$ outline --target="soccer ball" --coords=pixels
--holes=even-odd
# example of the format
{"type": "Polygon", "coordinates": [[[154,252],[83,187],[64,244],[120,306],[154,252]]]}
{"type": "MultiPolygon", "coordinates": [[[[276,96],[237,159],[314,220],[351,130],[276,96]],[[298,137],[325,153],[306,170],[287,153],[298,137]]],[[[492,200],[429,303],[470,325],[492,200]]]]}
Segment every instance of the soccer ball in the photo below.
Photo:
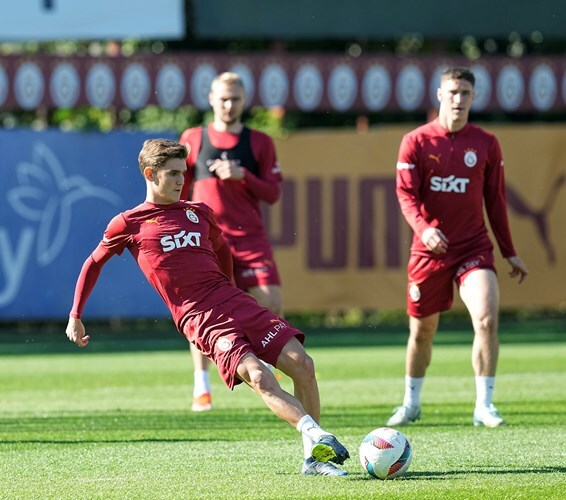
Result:
{"type": "Polygon", "coordinates": [[[412,450],[408,440],[403,433],[391,428],[384,427],[375,429],[366,436],[361,443],[359,452],[361,465],[371,476],[380,479],[390,479],[399,476],[408,470],[412,456],[412,450]]]}

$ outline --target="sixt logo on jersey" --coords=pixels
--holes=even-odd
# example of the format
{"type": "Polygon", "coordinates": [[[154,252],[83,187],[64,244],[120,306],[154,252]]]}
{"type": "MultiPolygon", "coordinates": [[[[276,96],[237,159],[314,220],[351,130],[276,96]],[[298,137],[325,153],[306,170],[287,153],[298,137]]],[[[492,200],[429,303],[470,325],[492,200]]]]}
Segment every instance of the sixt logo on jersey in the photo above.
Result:
{"type": "Polygon", "coordinates": [[[447,177],[443,177],[435,176],[431,177],[431,190],[437,192],[444,192],[465,193],[467,184],[471,181],[467,178],[458,178],[453,175],[447,177]]]}
{"type": "Polygon", "coordinates": [[[172,236],[166,236],[162,237],[160,241],[162,245],[164,252],[168,252],[173,250],[177,248],[183,248],[188,246],[195,247],[199,247],[200,243],[201,233],[197,232],[187,232],[183,230],[179,233],[172,236]]]}

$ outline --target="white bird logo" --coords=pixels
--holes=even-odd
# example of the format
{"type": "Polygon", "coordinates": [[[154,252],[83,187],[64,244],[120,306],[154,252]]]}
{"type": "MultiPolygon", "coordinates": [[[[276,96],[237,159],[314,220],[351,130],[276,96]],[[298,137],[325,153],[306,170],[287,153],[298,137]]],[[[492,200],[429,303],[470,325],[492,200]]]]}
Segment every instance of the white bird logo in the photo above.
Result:
{"type": "Polygon", "coordinates": [[[38,263],[44,266],[50,264],[57,257],[64,246],[70,230],[73,204],[87,198],[98,198],[118,207],[123,198],[112,191],[92,185],[89,180],[81,176],[67,176],[59,160],[46,144],[37,141],[32,148],[32,162],[20,162],[16,167],[16,174],[20,185],[13,188],[7,193],[7,199],[14,211],[27,220],[39,223],[36,251],[38,263]]]}

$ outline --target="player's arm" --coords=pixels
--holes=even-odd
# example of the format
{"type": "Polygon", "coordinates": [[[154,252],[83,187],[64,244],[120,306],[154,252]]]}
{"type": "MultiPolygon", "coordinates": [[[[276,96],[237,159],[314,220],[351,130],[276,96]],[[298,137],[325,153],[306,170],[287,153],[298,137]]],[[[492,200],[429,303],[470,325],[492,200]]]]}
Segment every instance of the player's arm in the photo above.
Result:
{"type": "MultiPolygon", "coordinates": [[[[273,204],[279,200],[281,192],[280,180],[268,180],[259,178],[247,169],[243,169],[244,173],[243,181],[248,189],[251,191],[256,198],[269,204],[273,204]]],[[[281,168],[276,164],[270,168],[276,169],[281,168]]]]}
{"type": "Polygon", "coordinates": [[[503,257],[507,260],[511,267],[509,274],[511,278],[518,277],[519,283],[523,282],[528,273],[528,270],[520,257],[518,257],[513,245],[508,218],[505,187],[504,164],[500,146],[498,141],[494,135],[489,151],[484,188],[484,197],[487,215],[493,232],[503,257]]]}
{"type": "Polygon", "coordinates": [[[180,200],[190,200],[192,196],[192,191],[195,175],[195,166],[202,138],[202,129],[198,128],[194,129],[188,129],[183,132],[179,140],[179,143],[185,146],[189,152],[189,154],[186,160],[187,169],[184,175],[185,181],[181,193],[180,200]]]}
{"type": "Polygon", "coordinates": [[[66,330],[67,337],[80,347],[85,347],[90,340],[90,336],[86,335],[84,326],[81,320],[82,314],[88,298],[95,286],[103,266],[112,255],[104,249],[101,243],[89,257],[85,260],[76,283],[73,306],[69,315],[69,321],[66,330]]]}
{"type": "Polygon", "coordinates": [[[429,250],[437,254],[445,253],[448,245],[448,240],[441,230],[429,224],[423,216],[420,209],[421,201],[420,197],[421,179],[419,168],[419,151],[420,147],[413,137],[406,135],[401,142],[396,169],[396,193],[401,210],[407,222],[429,250]]]}
{"type": "Polygon", "coordinates": [[[528,269],[519,256],[514,256],[506,258],[511,267],[511,269],[508,274],[511,278],[518,277],[518,283],[521,284],[528,275],[528,269]]]}
{"type": "Polygon", "coordinates": [[[274,142],[268,135],[252,129],[251,134],[251,145],[254,156],[258,164],[259,175],[257,176],[246,169],[244,180],[245,185],[252,193],[257,198],[269,204],[273,204],[279,200],[281,193],[282,172],[279,164],[277,158],[274,142]]]}
{"type": "Polygon", "coordinates": [[[273,204],[279,199],[281,191],[280,185],[282,180],[281,169],[277,161],[274,144],[271,138],[265,134],[255,130],[251,130],[251,149],[258,166],[258,175],[256,175],[244,166],[238,165],[233,161],[228,160],[224,161],[218,160],[210,168],[221,180],[241,181],[254,197],[269,204],[273,204]]]}
{"type": "Polygon", "coordinates": [[[66,334],[69,340],[75,343],[80,347],[84,347],[89,344],[90,336],[86,335],[85,328],[80,318],[69,317],[68,324],[66,328],[66,334]]]}
{"type": "Polygon", "coordinates": [[[273,142],[269,136],[254,130],[251,136],[251,145],[254,157],[258,163],[259,169],[259,174],[257,176],[248,169],[233,160],[217,160],[208,168],[220,179],[226,181],[238,181],[243,183],[248,190],[252,193],[254,197],[269,204],[272,204],[279,200],[281,190],[280,185],[282,180],[280,167],[277,161],[273,142]]]}
{"type": "Polygon", "coordinates": [[[86,335],[85,329],[81,319],[83,311],[87,301],[97,282],[101,271],[106,262],[115,254],[121,254],[128,242],[128,237],[125,230],[127,225],[122,216],[117,216],[110,223],[107,228],[103,239],[89,257],[85,260],[78,278],[75,289],[73,305],[69,317],[66,334],[69,339],[80,347],[85,347],[89,342],[90,336],[86,335]]]}

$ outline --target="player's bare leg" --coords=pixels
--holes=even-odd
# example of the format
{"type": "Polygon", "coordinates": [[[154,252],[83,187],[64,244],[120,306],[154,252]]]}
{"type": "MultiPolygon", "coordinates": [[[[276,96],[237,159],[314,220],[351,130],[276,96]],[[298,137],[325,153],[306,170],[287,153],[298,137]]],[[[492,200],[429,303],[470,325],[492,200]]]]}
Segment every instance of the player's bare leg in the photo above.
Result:
{"type": "Polygon", "coordinates": [[[436,313],[426,317],[410,317],[409,324],[410,332],[407,345],[406,358],[405,393],[402,405],[395,408],[386,425],[393,427],[406,425],[419,419],[421,412],[420,408],[421,404],[420,397],[426,371],[431,361],[433,339],[438,327],[440,313],[436,313]]]}
{"type": "Polygon", "coordinates": [[[472,363],[476,378],[476,389],[477,393],[474,420],[474,425],[485,425],[489,427],[497,427],[505,423],[492,401],[499,351],[498,328],[499,288],[496,275],[491,269],[478,269],[471,272],[465,279],[460,288],[460,295],[470,314],[474,330],[474,340],[472,352],[472,363]]]}
{"type": "Polygon", "coordinates": [[[249,288],[247,291],[261,306],[266,308],[281,317],[283,312],[282,301],[282,296],[281,287],[278,285],[259,285],[249,288]]]}
{"type": "Polygon", "coordinates": [[[301,419],[296,427],[302,432],[304,456],[305,460],[302,467],[302,473],[306,475],[318,475],[341,476],[347,475],[346,472],[328,463],[328,459],[342,464],[349,455],[347,451],[332,435],[325,433],[318,425],[320,417],[320,402],[319,391],[312,359],[306,354],[303,345],[294,337],[284,346],[277,360],[277,367],[291,378],[294,384],[294,394],[304,407],[307,415],[301,419]]]}
{"type": "Polygon", "coordinates": [[[465,279],[460,288],[460,295],[470,314],[475,334],[472,355],[472,365],[477,376],[495,376],[499,349],[498,332],[499,289],[495,273],[487,269],[479,269],[470,273],[465,279]]]}
{"type": "Polygon", "coordinates": [[[297,339],[293,338],[287,343],[278,359],[278,367],[294,381],[296,397],[282,389],[272,372],[253,354],[246,354],[238,367],[238,376],[258,393],[273,413],[299,430],[303,436],[303,442],[305,450],[305,461],[303,465],[303,474],[341,476],[347,473],[330,464],[324,462],[332,461],[342,464],[349,456],[348,451],[329,433],[323,430],[318,424],[320,413],[320,402],[313,362],[297,339]]]}
{"type": "Polygon", "coordinates": [[[210,360],[204,355],[192,344],[190,345],[191,354],[193,362],[193,371],[194,375],[193,384],[193,397],[192,410],[197,412],[202,411],[207,411],[212,409],[211,396],[211,390],[209,378],[209,372],[210,360]]]}
{"type": "Polygon", "coordinates": [[[255,355],[248,353],[242,359],[237,370],[238,377],[247,384],[260,396],[271,411],[281,419],[287,422],[292,426],[296,426],[300,419],[307,414],[305,409],[299,400],[284,390],[283,390],[273,374],[255,355]]]}
{"type": "Polygon", "coordinates": [[[293,380],[294,388],[294,395],[301,403],[306,412],[318,423],[320,419],[320,399],[318,385],[315,374],[314,365],[312,358],[308,356],[302,345],[296,338],[291,338],[283,348],[277,360],[277,368],[287,375],[293,380]]]}
{"type": "Polygon", "coordinates": [[[406,374],[412,377],[424,377],[427,369],[431,361],[433,339],[438,327],[439,319],[439,314],[437,313],[426,317],[410,317],[409,325],[410,333],[407,346],[406,359],[406,374]]]}

